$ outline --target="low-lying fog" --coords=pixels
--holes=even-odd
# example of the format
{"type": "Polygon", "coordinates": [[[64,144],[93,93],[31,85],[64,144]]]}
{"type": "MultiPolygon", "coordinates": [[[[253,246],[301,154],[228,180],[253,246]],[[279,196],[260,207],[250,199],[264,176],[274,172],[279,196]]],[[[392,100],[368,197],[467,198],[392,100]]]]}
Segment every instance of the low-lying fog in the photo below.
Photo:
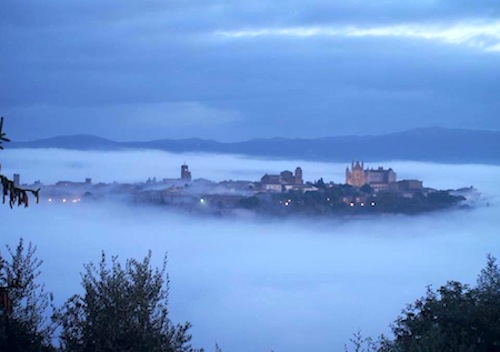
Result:
{"type": "MultiPolygon", "coordinates": [[[[38,256],[44,260],[42,279],[59,303],[80,290],[80,274],[83,263],[99,260],[101,250],[124,259],[128,257],[142,258],[152,248],[155,265],[160,265],[164,251],[168,252],[171,283],[170,309],[175,322],[191,321],[194,345],[211,351],[216,341],[225,351],[341,351],[353,332],[361,329],[365,335],[374,336],[389,332],[388,326],[406,305],[425,293],[426,285],[438,286],[452,279],[473,284],[489,252],[500,258],[498,196],[500,192],[500,167],[479,165],[450,165],[408,162],[384,162],[369,165],[391,167],[398,173],[398,178],[422,178],[426,187],[453,188],[475,185],[487,200],[474,209],[415,216],[384,216],[368,219],[358,219],[299,221],[276,219],[266,221],[191,217],[172,213],[161,207],[134,207],[114,203],[51,205],[46,204],[10,210],[7,206],[0,207],[2,243],[15,245],[20,236],[38,245],[38,256]]],[[[138,182],[154,176],[159,179],[178,177],[182,162],[188,163],[195,179],[201,177],[217,181],[228,179],[258,180],[265,173],[275,173],[301,165],[306,180],[316,180],[321,177],[328,181],[342,182],[346,164],[317,162],[263,160],[223,155],[172,154],[155,151],[103,152],[80,152],[53,150],[6,150],[1,153],[3,174],[21,173],[22,182],[54,183],[58,180],[82,181],[87,176],[95,182],[138,182]]]]}

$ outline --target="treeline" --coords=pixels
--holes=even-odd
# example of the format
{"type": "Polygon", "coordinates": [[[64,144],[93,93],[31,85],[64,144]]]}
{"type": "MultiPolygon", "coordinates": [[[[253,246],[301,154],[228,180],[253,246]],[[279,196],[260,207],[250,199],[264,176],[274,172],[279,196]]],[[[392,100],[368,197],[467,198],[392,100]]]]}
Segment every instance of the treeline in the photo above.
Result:
{"type": "MultiPolygon", "coordinates": [[[[122,265],[116,257],[107,258],[103,252],[99,263],[88,263],[82,275],[83,295],[73,295],[60,307],[54,307],[52,296],[38,280],[42,263],[35,255],[37,249],[30,243],[27,247],[21,239],[15,249],[7,246],[6,257],[0,253],[0,351],[11,352],[121,352],[126,351],[179,352],[204,352],[191,346],[190,323],[175,324],[169,319],[168,306],[169,281],[166,269],[166,256],[161,268],[152,268],[151,263],[151,252],[142,260],[129,259],[122,265]]],[[[366,352],[495,352],[500,351],[500,270],[493,256],[488,255],[486,267],[479,274],[476,285],[472,287],[456,281],[451,281],[436,290],[428,287],[425,295],[406,307],[392,325],[392,337],[381,336],[377,339],[365,338],[358,332],[345,347],[345,351],[366,352]]],[[[221,352],[221,348],[216,345],[215,350],[221,352]]]]}

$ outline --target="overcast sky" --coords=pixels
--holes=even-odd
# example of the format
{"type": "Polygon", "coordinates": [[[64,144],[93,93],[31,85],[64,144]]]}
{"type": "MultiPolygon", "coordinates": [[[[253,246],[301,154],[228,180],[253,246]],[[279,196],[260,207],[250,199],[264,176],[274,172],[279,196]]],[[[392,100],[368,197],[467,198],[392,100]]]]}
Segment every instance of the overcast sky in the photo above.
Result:
{"type": "Polygon", "coordinates": [[[500,10],[498,0],[394,1],[273,0],[207,0],[121,1],[3,0],[0,9],[0,114],[7,118],[6,129],[11,139],[24,140],[64,134],[90,133],[117,140],[139,140],[198,137],[229,141],[261,137],[314,137],[350,134],[380,134],[427,126],[479,129],[500,129],[500,10]]]}

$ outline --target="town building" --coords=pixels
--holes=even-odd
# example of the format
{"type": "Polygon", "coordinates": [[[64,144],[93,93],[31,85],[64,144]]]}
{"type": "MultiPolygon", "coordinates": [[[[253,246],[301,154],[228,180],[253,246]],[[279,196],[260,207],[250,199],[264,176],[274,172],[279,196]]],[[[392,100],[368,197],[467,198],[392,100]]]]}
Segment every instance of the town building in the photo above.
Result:
{"type": "Polygon", "coordinates": [[[375,191],[389,190],[389,185],[396,182],[397,176],[395,172],[391,168],[387,169],[380,167],[376,169],[371,168],[365,170],[363,162],[356,161],[351,163],[351,170],[348,166],[346,169],[346,184],[357,187],[361,187],[366,184],[367,184],[375,191]]]}
{"type": "Polygon", "coordinates": [[[366,183],[375,191],[383,191],[388,190],[390,185],[396,181],[396,173],[390,168],[386,170],[381,167],[375,169],[370,169],[366,170],[366,183]]]}
{"type": "Polygon", "coordinates": [[[426,197],[430,190],[423,187],[423,182],[419,180],[402,180],[391,184],[390,189],[398,193],[403,197],[408,198],[413,198],[417,193],[426,195],[426,197]]]}
{"type": "Polygon", "coordinates": [[[419,191],[423,189],[423,182],[419,180],[402,180],[397,182],[398,190],[411,191],[419,191]]]}
{"type": "Polygon", "coordinates": [[[294,174],[288,170],[283,171],[279,174],[265,174],[261,179],[261,186],[264,191],[282,192],[293,189],[299,189],[303,184],[303,172],[301,168],[297,167],[294,174]]]}
{"type": "Polygon", "coordinates": [[[91,178],[86,178],[84,182],[79,182],[63,180],[56,182],[55,186],[73,187],[88,186],[92,186],[92,182],[91,178]]]}

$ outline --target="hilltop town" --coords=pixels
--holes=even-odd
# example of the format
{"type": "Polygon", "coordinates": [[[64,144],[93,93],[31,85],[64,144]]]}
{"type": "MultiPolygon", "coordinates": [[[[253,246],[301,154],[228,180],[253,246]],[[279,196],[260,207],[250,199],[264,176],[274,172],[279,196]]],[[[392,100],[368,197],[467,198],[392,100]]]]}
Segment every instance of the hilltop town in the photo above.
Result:
{"type": "MultiPolygon", "coordinates": [[[[479,198],[479,193],[472,187],[455,190],[438,190],[424,186],[422,180],[410,179],[398,180],[396,172],[391,168],[366,168],[363,162],[353,162],[345,170],[345,183],[325,182],[322,178],[313,182],[304,181],[302,167],[296,167],[294,171],[285,170],[277,174],[265,173],[259,181],[233,180],[214,182],[202,178],[194,179],[187,164],[180,165],[180,178],[166,178],[159,180],[154,177],[139,183],[93,183],[89,177],[84,182],[60,181],[52,185],[44,185],[39,181],[32,185],[22,185],[42,189],[42,201],[47,203],[74,204],[112,199],[128,202],[132,204],[145,204],[161,206],[183,211],[222,215],[248,213],[274,215],[334,215],[378,213],[405,213],[410,214],[426,212],[468,205],[479,198]]],[[[14,182],[20,185],[20,174],[14,174],[14,182]]]]}

